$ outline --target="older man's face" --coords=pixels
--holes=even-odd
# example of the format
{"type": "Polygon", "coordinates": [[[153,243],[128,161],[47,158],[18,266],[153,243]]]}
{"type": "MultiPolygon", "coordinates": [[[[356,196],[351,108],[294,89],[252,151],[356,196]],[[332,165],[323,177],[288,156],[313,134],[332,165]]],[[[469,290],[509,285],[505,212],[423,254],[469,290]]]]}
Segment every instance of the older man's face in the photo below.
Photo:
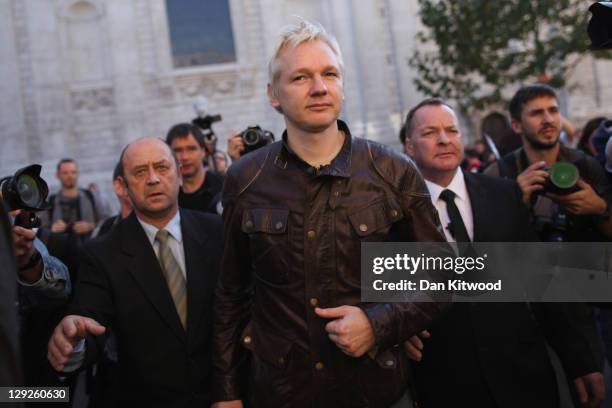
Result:
{"type": "Polygon", "coordinates": [[[341,112],[343,99],[343,90],[342,73],[338,59],[332,50],[324,41],[315,40],[303,43],[295,48],[286,47],[282,50],[275,63],[278,71],[274,84],[267,89],[272,106],[279,110],[284,114],[288,130],[295,129],[310,133],[320,133],[334,124],[341,112]]]}
{"type": "Polygon", "coordinates": [[[154,139],[142,139],[129,146],[124,155],[123,161],[124,177],[128,194],[131,200],[133,207],[137,214],[142,214],[146,217],[155,218],[162,218],[174,212],[178,207],[178,196],[180,184],[178,172],[175,161],[169,148],[163,141],[154,139]]]}
{"type": "Polygon", "coordinates": [[[454,172],[463,159],[463,147],[457,119],[452,109],[444,105],[426,105],[417,110],[413,118],[411,135],[407,135],[405,148],[407,152],[413,159],[423,174],[428,179],[435,179],[435,174],[454,172]]]}

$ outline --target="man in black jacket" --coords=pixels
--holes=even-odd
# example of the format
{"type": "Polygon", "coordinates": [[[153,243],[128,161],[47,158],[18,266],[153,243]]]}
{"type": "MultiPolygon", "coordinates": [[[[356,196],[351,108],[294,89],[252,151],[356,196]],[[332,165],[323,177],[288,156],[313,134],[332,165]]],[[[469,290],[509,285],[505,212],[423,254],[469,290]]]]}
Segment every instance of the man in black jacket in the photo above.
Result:
{"type": "Polygon", "coordinates": [[[66,316],[57,327],[49,343],[49,360],[57,371],[69,372],[99,358],[104,349],[104,332],[114,331],[117,344],[118,359],[116,388],[103,406],[131,405],[136,406],[168,406],[202,407],[210,403],[212,307],[213,291],[217,277],[218,255],[222,250],[221,222],[218,216],[179,209],[177,200],[179,188],[178,166],[168,146],[160,139],[144,138],[129,144],[122,154],[122,178],[133,205],[133,213],[114,227],[106,236],[88,243],[84,249],[80,279],[75,290],[75,315],[66,316]]]}
{"type": "Polygon", "coordinates": [[[409,384],[408,361],[398,346],[439,316],[446,305],[439,303],[361,303],[360,255],[361,241],[443,241],[438,220],[421,178],[411,162],[404,156],[383,145],[352,136],[347,124],[338,119],[343,105],[343,65],[338,43],[319,26],[303,21],[284,32],[270,65],[268,93],[271,105],[283,115],[287,128],[281,141],[265,146],[243,157],[231,166],[226,177],[223,200],[226,244],[222,262],[223,268],[215,304],[215,392],[219,407],[242,407],[242,400],[249,399],[256,407],[389,407],[403,396],[409,384]],[[245,358],[250,358],[250,370],[243,370],[245,358]]]}
{"type": "MultiPolygon", "coordinates": [[[[455,303],[449,313],[430,327],[431,338],[426,339],[420,363],[416,364],[416,378],[419,400],[423,407],[468,406],[473,408],[512,407],[559,407],[558,387],[546,346],[547,342],[557,352],[568,376],[573,379],[578,392],[590,397],[591,406],[597,406],[603,398],[603,379],[601,373],[601,352],[595,325],[588,308],[584,304],[455,303]]],[[[463,158],[463,146],[457,119],[452,109],[440,99],[427,99],[409,111],[402,142],[424,176],[433,204],[437,207],[448,241],[467,242],[524,242],[538,239],[529,224],[527,209],[521,201],[522,194],[516,183],[462,171],[459,166],[463,158]]],[[[418,356],[423,344],[416,339],[411,351],[418,356]]]]}

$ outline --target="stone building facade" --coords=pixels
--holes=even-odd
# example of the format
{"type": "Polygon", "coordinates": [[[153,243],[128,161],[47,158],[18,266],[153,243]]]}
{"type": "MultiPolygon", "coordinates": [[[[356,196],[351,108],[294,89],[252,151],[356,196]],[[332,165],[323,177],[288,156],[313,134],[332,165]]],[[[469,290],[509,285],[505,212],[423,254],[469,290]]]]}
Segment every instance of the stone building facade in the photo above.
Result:
{"type": "MultiPolygon", "coordinates": [[[[191,105],[199,94],[208,97],[211,113],[221,113],[223,121],[213,125],[224,150],[227,137],[251,124],[259,124],[279,136],[284,127],[281,118],[268,104],[265,91],[267,80],[267,61],[274,48],[278,30],[296,15],[320,22],[337,37],[344,53],[346,102],[343,114],[355,134],[397,145],[397,134],[403,114],[421,98],[412,82],[414,73],[407,64],[416,44],[414,38],[419,29],[417,0],[226,0],[233,39],[234,61],[204,65],[174,67],[167,3],[187,0],[0,0],[0,174],[5,175],[28,163],[42,163],[45,178],[56,188],[55,165],[61,157],[73,157],[81,164],[82,184],[95,181],[110,195],[111,172],[121,149],[127,142],[144,135],[164,136],[171,124],[191,120],[195,115],[191,105]]],[[[610,63],[585,61],[578,69],[581,79],[568,95],[567,104],[570,114],[582,120],[594,113],[612,113],[612,77],[603,73],[610,70],[610,63]]]]}

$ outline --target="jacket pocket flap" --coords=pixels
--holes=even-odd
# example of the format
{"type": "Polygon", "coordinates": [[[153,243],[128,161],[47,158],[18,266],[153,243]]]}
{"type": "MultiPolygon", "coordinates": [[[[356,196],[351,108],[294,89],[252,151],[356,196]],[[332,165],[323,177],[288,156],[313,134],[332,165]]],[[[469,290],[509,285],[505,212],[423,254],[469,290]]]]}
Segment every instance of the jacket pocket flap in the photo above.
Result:
{"type": "Polygon", "coordinates": [[[287,358],[294,341],[291,335],[287,333],[277,334],[270,331],[259,328],[257,324],[250,322],[242,333],[241,339],[241,343],[244,347],[253,352],[260,358],[266,362],[278,368],[286,367],[287,362],[287,358]]]}
{"type": "Polygon", "coordinates": [[[289,210],[285,209],[249,209],[244,211],[242,221],[242,228],[243,232],[247,233],[262,232],[270,234],[281,234],[287,232],[287,223],[289,214],[289,210]]]}
{"type": "Polygon", "coordinates": [[[399,220],[404,216],[399,205],[389,201],[379,201],[368,206],[348,216],[355,231],[359,237],[364,237],[399,220]]]}

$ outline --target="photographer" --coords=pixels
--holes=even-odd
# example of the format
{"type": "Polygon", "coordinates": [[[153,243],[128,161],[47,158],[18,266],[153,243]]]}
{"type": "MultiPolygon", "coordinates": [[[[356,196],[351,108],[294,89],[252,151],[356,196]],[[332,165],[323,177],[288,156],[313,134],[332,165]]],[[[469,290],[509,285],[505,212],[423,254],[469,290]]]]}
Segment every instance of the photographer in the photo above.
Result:
{"type": "Polygon", "coordinates": [[[240,133],[233,134],[228,140],[228,145],[227,152],[232,161],[236,161],[246,154],[271,143],[275,140],[273,133],[267,130],[262,129],[260,126],[249,126],[247,129],[240,133]]]}
{"type": "MultiPolygon", "coordinates": [[[[13,327],[14,335],[19,335],[25,385],[32,386],[40,386],[59,385],[58,379],[53,374],[46,360],[46,341],[52,329],[63,313],[71,291],[71,285],[68,268],[60,261],[49,255],[47,248],[36,236],[35,227],[38,221],[33,212],[44,208],[48,190],[45,182],[39,176],[41,166],[31,166],[20,170],[12,177],[3,178],[0,182],[0,208],[6,204],[9,217],[2,213],[2,224],[6,238],[11,240],[11,257],[7,258],[6,245],[2,255],[2,265],[8,265],[4,270],[12,274],[12,283],[17,290],[17,308],[14,300],[11,301],[12,312],[3,310],[2,314],[18,312],[18,324],[12,325],[10,315],[1,319],[9,327],[13,327]]],[[[7,344],[8,353],[15,353],[12,346],[7,344]]],[[[14,299],[14,295],[8,295],[2,299],[14,299]]],[[[9,285],[6,276],[2,283],[9,285]]]]}
{"type": "Polygon", "coordinates": [[[179,206],[182,208],[217,214],[221,214],[220,203],[223,184],[223,176],[210,171],[204,166],[204,160],[207,156],[206,140],[200,129],[196,126],[186,123],[181,123],[173,126],[168,132],[166,142],[173,152],[180,165],[180,171],[183,181],[179,196],[179,206]]]}
{"type": "Polygon", "coordinates": [[[92,192],[78,187],[79,168],[74,159],[66,158],[58,162],[56,176],[62,185],[59,192],[49,197],[50,210],[41,213],[42,227],[39,235],[46,244],[52,254],[62,260],[73,274],[77,269],[79,259],[78,254],[83,243],[89,238],[97,223],[106,217],[104,207],[92,192]]]}
{"type": "Polygon", "coordinates": [[[609,204],[612,200],[612,191],[601,166],[592,158],[579,151],[561,145],[559,139],[561,128],[561,118],[556,93],[549,86],[538,84],[523,87],[515,94],[510,103],[513,130],[522,136],[523,146],[515,151],[510,153],[486,169],[486,174],[516,179],[523,193],[523,201],[530,209],[533,223],[542,241],[603,241],[612,237],[612,221],[609,204]],[[546,168],[560,161],[573,163],[577,167],[580,178],[576,184],[577,191],[566,194],[555,194],[545,189],[550,178],[546,168]]]}

